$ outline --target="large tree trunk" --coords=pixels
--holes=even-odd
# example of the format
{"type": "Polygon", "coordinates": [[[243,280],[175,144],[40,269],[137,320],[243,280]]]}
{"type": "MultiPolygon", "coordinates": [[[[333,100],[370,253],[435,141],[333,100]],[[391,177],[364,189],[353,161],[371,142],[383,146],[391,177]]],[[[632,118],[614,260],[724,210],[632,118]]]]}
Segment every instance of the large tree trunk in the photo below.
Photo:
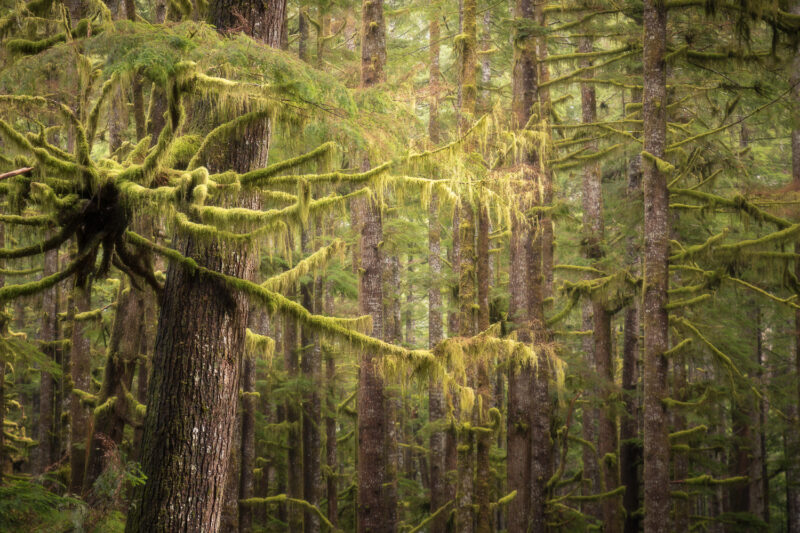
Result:
{"type": "MultiPolygon", "coordinates": [[[[358,436],[357,477],[358,492],[357,513],[357,531],[365,533],[374,533],[380,531],[394,531],[396,527],[395,481],[390,475],[387,437],[390,433],[387,400],[385,395],[383,378],[379,374],[376,354],[362,350],[360,357],[359,379],[357,392],[358,412],[357,432],[358,436]]],[[[383,261],[381,251],[383,236],[381,207],[374,198],[357,203],[357,217],[360,223],[360,259],[359,304],[360,312],[371,315],[373,324],[372,336],[382,339],[384,335],[383,282],[383,261]]],[[[361,87],[370,87],[385,80],[386,45],[385,26],[382,0],[364,0],[362,4],[361,61],[361,87]]],[[[365,159],[363,167],[367,167],[369,162],[365,159]]]]}
{"type": "MultiPolygon", "coordinates": [[[[249,306],[246,297],[217,283],[192,274],[179,265],[170,264],[163,294],[148,399],[143,442],[142,469],[147,478],[140,500],[130,511],[126,528],[127,532],[217,531],[220,524],[223,496],[236,418],[239,378],[239,361],[243,352],[249,306]]],[[[252,276],[253,263],[246,252],[224,243],[199,243],[190,237],[184,237],[180,245],[181,252],[209,269],[245,279],[252,276]]]]}
{"type": "MultiPolygon", "coordinates": [[[[386,448],[386,439],[389,432],[387,413],[388,409],[383,380],[378,371],[376,355],[365,351],[361,353],[359,380],[357,396],[358,408],[358,532],[375,533],[379,531],[394,531],[395,526],[390,517],[395,514],[396,502],[390,498],[392,480],[388,478],[388,456],[386,448]]],[[[360,217],[362,222],[361,237],[361,273],[359,293],[360,307],[362,313],[371,315],[373,323],[372,335],[377,338],[383,338],[383,300],[382,277],[383,263],[380,251],[380,244],[382,240],[382,225],[380,207],[372,200],[368,200],[360,217]]]]}
{"type": "MultiPolygon", "coordinates": [[[[516,492],[516,496],[508,505],[508,531],[528,531],[531,515],[530,511],[532,482],[531,475],[531,434],[530,419],[533,408],[533,385],[535,370],[528,364],[511,365],[508,372],[507,490],[516,492]]],[[[533,235],[528,221],[513,214],[510,242],[510,260],[509,285],[516,288],[511,293],[509,307],[509,319],[517,330],[518,340],[525,343],[532,341],[530,318],[529,286],[531,279],[528,274],[528,265],[531,260],[529,242],[533,235]]],[[[532,107],[537,98],[538,76],[534,39],[530,34],[519,30],[515,41],[512,80],[512,109],[516,128],[524,128],[530,117],[532,107]]],[[[535,154],[526,153],[522,162],[525,166],[523,183],[518,184],[516,192],[519,209],[523,211],[530,206],[528,186],[533,182],[537,159],[535,154]]],[[[534,21],[534,6],[532,0],[516,0],[514,18],[534,21]]]]}
{"type": "Polygon", "coordinates": [[[644,0],[644,35],[643,68],[644,88],[643,105],[644,149],[649,155],[643,159],[644,207],[644,292],[643,300],[644,350],[644,502],[645,510],[644,527],[647,532],[664,533],[669,530],[670,490],[668,423],[666,408],[662,401],[667,394],[667,360],[663,354],[668,348],[668,313],[666,309],[669,278],[668,267],[669,236],[668,197],[666,176],[658,167],[654,158],[664,158],[666,139],[666,67],[665,63],[667,8],[662,0],[644,0]]]}

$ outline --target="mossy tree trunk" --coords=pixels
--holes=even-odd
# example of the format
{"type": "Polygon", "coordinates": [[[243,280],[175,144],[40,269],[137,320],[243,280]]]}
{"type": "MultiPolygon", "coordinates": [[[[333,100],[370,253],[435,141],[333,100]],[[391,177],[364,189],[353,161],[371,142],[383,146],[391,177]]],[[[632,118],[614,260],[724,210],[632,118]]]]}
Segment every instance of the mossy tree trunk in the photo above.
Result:
{"type": "Polygon", "coordinates": [[[134,419],[136,415],[127,411],[129,403],[125,396],[130,393],[134,373],[146,335],[145,328],[145,294],[134,287],[127,287],[119,293],[101,390],[98,395],[98,403],[99,409],[95,410],[91,435],[89,440],[86,472],[83,482],[83,493],[88,495],[94,483],[107,467],[107,452],[110,446],[117,446],[122,442],[123,432],[126,421],[134,419]]]}
{"type": "MultiPolygon", "coordinates": [[[[428,262],[430,274],[428,297],[428,347],[433,350],[443,339],[443,327],[441,281],[442,269],[438,196],[433,192],[428,208],[428,262]]],[[[431,90],[428,132],[431,145],[436,146],[440,143],[439,106],[438,91],[441,77],[440,68],[440,30],[437,11],[433,13],[429,23],[429,86],[431,90]]],[[[430,454],[429,458],[430,512],[435,512],[448,502],[445,474],[445,434],[441,431],[432,431],[429,440],[430,454]]],[[[443,420],[445,416],[444,392],[441,382],[435,378],[430,378],[428,387],[429,403],[429,420],[433,423],[443,420]]],[[[441,512],[430,525],[430,533],[445,533],[447,525],[447,513],[441,512]]]]}
{"type": "Polygon", "coordinates": [[[667,396],[668,363],[664,353],[668,348],[668,313],[666,309],[669,279],[668,264],[669,238],[670,234],[667,177],[653,158],[664,158],[666,139],[666,65],[664,60],[666,45],[667,8],[661,0],[644,0],[644,32],[643,73],[644,83],[643,106],[644,149],[651,157],[643,158],[644,212],[644,293],[643,300],[644,354],[644,506],[647,510],[644,519],[644,530],[654,533],[667,532],[670,526],[670,453],[667,410],[662,400],[667,396]]]}
{"type": "MultiPolygon", "coordinates": [[[[640,529],[641,516],[636,512],[640,506],[640,488],[641,484],[640,469],[642,458],[642,447],[640,443],[640,416],[638,388],[640,355],[639,343],[640,327],[638,299],[634,299],[625,310],[624,323],[622,374],[622,384],[624,412],[621,417],[620,428],[620,468],[621,484],[626,487],[623,497],[623,504],[625,511],[624,533],[637,533],[640,529]]],[[[630,205],[639,205],[641,201],[641,156],[637,154],[628,161],[626,199],[630,205]]],[[[627,249],[627,262],[632,274],[637,276],[640,269],[640,252],[639,237],[633,236],[628,238],[627,249]]],[[[638,96],[634,96],[634,102],[641,101],[641,92],[637,90],[638,96]]]]}
{"type": "MultiPolygon", "coordinates": [[[[376,354],[363,350],[360,355],[359,380],[357,394],[358,411],[357,432],[358,437],[357,466],[358,499],[357,504],[357,530],[361,533],[374,533],[380,531],[394,531],[396,527],[395,481],[390,474],[390,459],[387,438],[390,433],[387,401],[384,382],[378,371],[376,354]]],[[[384,263],[381,250],[383,235],[381,207],[374,198],[357,204],[357,217],[360,227],[360,253],[359,308],[361,313],[371,315],[373,324],[372,336],[384,339],[383,279],[384,263]]],[[[371,87],[385,80],[386,47],[385,24],[382,0],[364,0],[362,4],[361,59],[361,86],[371,87]]],[[[363,167],[370,165],[365,157],[363,167]]]]}
{"type": "MultiPolygon", "coordinates": [[[[285,406],[286,421],[289,425],[289,442],[294,444],[288,447],[287,454],[288,471],[287,476],[287,495],[292,498],[303,499],[303,490],[302,435],[301,428],[302,414],[298,403],[292,399],[287,399],[285,406]]],[[[284,362],[289,380],[297,380],[299,373],[298,346],[298,328],[296,320],[291,317],[285,317],[283,334],[284,346],[284,362]]],[[[289,505],[287,510],[288,516],[288,530],[292,533],[300,533],[303,529],[303,510],[294,505],[289,505]]],[[[292,290],[287,296],[296,296],[296,290],[292,290]]]]}
{"type": "MultiPolygon", "coordinates": [[[[82,404],[79,396],[73,392],[69,395],[70,447],[70,468],[71,472],[69,490],[75,494],[80,494],[83,489],[83,480],[85,472],[87,453],[86,445],[90,429],[90,419],[88,408],[82,404]]],[[[73,388],[91,394],[91,355],[89,338],[83,333],[86,327],[85,321],[73,319],[72,324],[70,356],[70,375],[73,388]]],[[[73,291],[73,316],[91,310],[91,279],[88,268],[76,276],[73,291]]]]}
{"type": "MultiPolygon", "coordinates": [[[[797,431],[797,425],[800,421],[800,310],[795,310],[794,322],[796,339],[794,352],[795,358],[794,373],[796,390],[792,404],[794,427],[788,431],[785,437],[785,443],[788,458],[800,456],[800,431],[797,431]]],[[[787,532],[792,533],[800,533],[800,461],[789,461],[786,474],[787,490],[787,532]]],[[[793,88],[791,93],[795,116],[800,113],[800,43],[797,43],[791,68],[790,82],[793,88]]],[[[800,126],[796,122],[791,133],[792,163],[792,182],[795,187],[800,186],[800,126]]],[[[794,15],[800,15],[800,1],[794,0],[791,11],[794,15]]],[[[795,274],[800,280],[800,262],[795,262],[795,274]]],[[[794,249],[796,253],[800,253],[800,242],[795,242],[794,249]]]]}
{"type": "MultiPolygon", "coordinates": [[[[511,365],[508,370],[507,449],[507,490],[516,492],[516,496],[508,505],[508,531],[528,531],[531,497],[531,434],[530,419],[532,411],[534,370],[529,364],[511,365]]],[[[516,289],[510,293],[509,318],[520,342],[528,343],[532,341],[529,307],[529,284],[531,280],[528,275],[529,253],[529,242],[534,236],[528,220],[516,212],[512,217],[510,252],[509,284],[516,289]]],[[[512,74],[512,110],[515,127],[520,129],[525,127],[530,117],[532,107],[537,98],[538,77],[535,42],[530,35],[518,31],[515,39],[514,58],[512,74]]],[[[529,150],[523,155],[524,175],[515,188],[517,209],[523,213],[531,204],[528,187],[532,188],[538,164],[536,154],[529,150]]],[[[532,0],[517,0],[514,9],[514,18],[532,22],[534,18],[534,6],[532,0]]]]}
{"type": "MultiPolygon", "coordinates": [[[[321,384],[321,347],[319,339],[309,328],[302,328],[301,356],[301,371],[309,388],[304,396],[302,409],[303,489],[304,499],[316,507],[320,502],[321,472],[321,439],[320,430],[322,423],[320,390],[321,384]]],[[[301,285],[302,305],[311,312],[321,313],[321,278],[317,276],[301,285]]],[[[317,514],[307,509],[304,512],[304,533],[312,533],[320,530],[320,520],[317,514]]],[[[301,246],[306,253],[310,252],[311,230],[307,229],[302,232],[301,246]]]]}
{"type": "MultiPolygon", "coordinates": [[[[55,460],[55,456],[58,452],[53,445],[55,436],[54,405],[55,381],[50,373],[43,371],[40,374],[39,403],[39,420],[36,437],[38,445],[34,458],[33,470],[34,474],[41,474],[55,460]]],[[[51,359],[55,360],[56,349],[54,343],[56,339],[57,305],[57,285],[43,291],[41,309],[41,324],[39,332],[39,337],[43,344],[43,352],[51,359]]],[[[46,277],[58,272],[58,248],[45,252],[44,257],[42,277],[46,277]]]]}
{"type": "MultiPolygon", "coordinates": [[[[603,480],[603,491],[614,490],[619,483],[617,453],[617,433],[614,403],[611,399],[614,393],[614,374],[611,328],[611,314],[605,307],[603,301],[592,301],[592,321],[594,369],[599,379],[599,401],[602,407],[597,410],[598,435],[597,448],[603,480]]],[[[583,168],[583,244],[585,257],[601,270],[603,265],[596,265],[603,260],[604,232],[602,174],[599,161],[592,161],[583,168]]],[[[595,89],[593,83],[581,83],[582,121],[588,125],[597,121],[597,110],[595,89]]],[[[602,503],[602,515],[605,532],[614,533],[621,529],[620,517],[618,511],[619,503],[617,498],[605,498],[602,503]]],[[[586,54],[593,52],[593,38],[581,37],[578,52],[586,54]]],[[[598,141],[590,141],[585,144],[590,153],[598,151],[598,141]]],[[[590,69],[592,61],[585,58],[580,61],[580,68],[590,69]]]]}
{"type": "MultiPolygon", "coordinates": [[[[243,352],[249,305],[245,297],[220,284],[191,273],[179,265],[170,264],[163,293],[143,437],[142,469],[147,478],[140,497],[129,513],[126,529],[128,533],[187,531],[218,531],[220,524],[225,484],[228,474],[239,387],[239,362],[243,352]]],[[[184,236],[179,243],[181,253],[209,269],[245,279],[251,278],[253,266],[249,253],[226,243],[201,243],[184,236]]]]}

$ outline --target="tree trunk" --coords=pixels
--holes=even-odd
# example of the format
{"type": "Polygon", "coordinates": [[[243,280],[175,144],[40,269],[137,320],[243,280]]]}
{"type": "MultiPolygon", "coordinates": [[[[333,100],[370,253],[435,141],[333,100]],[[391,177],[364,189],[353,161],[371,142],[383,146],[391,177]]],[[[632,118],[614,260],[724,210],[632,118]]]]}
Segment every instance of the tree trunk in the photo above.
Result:
{"type": "Polygon", "coordinates": [[[370,87],[385,80],[385,74],[384,69],[386,61],[386,30],[383,9],[383,0],[363,0],[362,6],[361,83],[362,87],[370,87]]]}
{"type": "MultiPolygon", "coordinates": [[[[642,460],[642,448],[639,442],[639,423],[638,394],[639,342],[640,328],[638,299],[634,299],[625,310],[624,325],[622,380],[624,411],[620,426],[620,464],[621,482],[626,488],[623,498],[623,505],[626,513],[624,533],[635,533],[639,531],[641,518],[637,511],[640,506],[640,485],[639,466],[642,460]]],[[[628,179],[626,197],[629,205],[636,205],[641,199],[641,155],[634,155],[628,163],[628,179]]],[[[638,237],[630,237],[627,244],[627,259],[632,275],[637,276],[640,270],[639,259],[640,249],[638,237]]],[[[641,95],[638,90],[633,101],[641,101],[641,95]]]]}
{"type": "MultiPolygon", "coordinates": [[[[438,197],[434,191],[431,197],[428,208],[428,259],[430,274],[430,284],[428,292],[428,347],[433,350],[443,338],[442,300],[441,287],[442,266],[440,241],[439,202],[438,197]]],[[[445,433],[441,431],[432,431],[430,435],[429,475],[430,483],[430,513],[434,513],[448,502],[445,463],[445,433]]],[[[439,142],[438,100],[438,89],[440,81],[440,30],[436,13],[431,18],[429,28],[430,58],[430,70],[429,85],[431,89],[429,126],[429,137],[432,145],[436,146],[439,142]]],[[[442,420],[445,416],[444,390],[439,380],[433,377],[429,381],[429,419],[432,424],[442,420]]],[[[448,513],[440,512],[430,526],[431,533],[442,533],[446,531],[448,513]]]]}
{"type": "MultiPolygon", "coordinates": [[[[603,479],[603,491],[609,491],[615,489],[619,483],[617,468],[617,438],[616,417],[614,411],[614,402],[610,401],[614,392],[614,372],[611,335],[611,314],[605,308],[602,301],[592,301],[594,370],[599,378],[599,400],[602,407],[597,410],[598,434],[598,451],[603,479]]],[[[592,263],[597,264],[603,260],[602,244],[604,239],[602,176],[600,162],[589,162],[584,168],[583,183],[583,223],[585,255],[592,263]]],[[[581,83],[582,119],[585,124],[597,122],[596,98],[594,85],[590,83],[581,83]]],[[[617,498],[605,498],[602,502],[602,512],[605,532],[614,533],[620,531],[619,503],[617,498]]],[[[582,37],[579,46],[579,53],[591,53],[593,49],[592,37],[582,37]]],[[[596,152],[598,148],[598,141],[589,141],[585,145],[589,152],[596,152]]],[[[589,59],[582,59],[579,67],[589,69],[592,63],[589,59]]]]}
{"type": "MultiPolygon", "coordinates": [[[[361,533],[374,533],[380,531],[396,531],[396,521],[395,480],[389,476],[389,457],[387,447],[387,437],[390,433],[387,400],[385,396],[383,378],[378,374],[377,355],[363,350],[360,355],[359,381],[357,393],[358,411],[357,432],[358,436],[357,471],[358,498],[357,505],[357,530],[361,533]]],[[[383,261],[381,251],[383,236],[381,207],[375,199],[369,199],[358,205],[361,238],[360,247],[359,308],[362,314],[369,314],[372,318],[373,326],[372,337],[384,338],[383,293],[383,261]]],[[[367,88],[385,80],[386,45],[385,26],[382,0],[364,0],[362,4],[361,57],[361,86],[367,88]]],[[[365,158],[363,167],[368,167],[369,163],[365,158]]]]}
{"type": "MultiPolygon", "coordinates": [[[[126,532],[217,531],[220,524],[223,496],[236,418],[239,378],[239,360],[243,352],[249,305],[244,296],[216,283],[192,274],[179,265],[171,264],[168,270],[161,306],[143,438],[142,469],[147,478],[140,499],[130,512],[126,532]]],[[[223,243],[200,243],[186,236],[180,244],[181,252],[209,269],[249,280],[254,266],[249,254],[223,243]]]]}
{"type": "MultiPolygon", "coordinates": [[[[531,469],[531,414],[533,410],[533,385],[535,370],[528,364],[511,365],[508,371],[507,490],[516,492],[516,496],[508,505],[508,531],[528,531],[532,516],[530,511],[532,486],[531,469]]],[[[513,214],[510,242],[510,259],[509,284],[516,289],[510,293],[509,318],[517,331],[519,342],[528,343],[532,341],[530,317],[530,297],[528,267],[530,260],[530,248],[527,244],[533,236],[529,222],[513,214]]],[[[518,30],[515,41],[512,80],[512,110],[516,128],[524,128],[528,122],[532,107],[537,98],[538,76],[536,61],[535,41],[529,33],[518,30]]],[[[520,183],[515,191],[520,212],[531,206],[530,191],[525,189],[533,179],[532,175],[535,171],[536,156],[532,153],[526,153],[522,162],[525,166],[525,183],[520,183]]],[[[529,0],[516,0],[513,17],[533,22],[535,16],[533,2],[529,0]]]]}
{"type": "Polygon", "coordinates": [[[644,149],[650,156],[643,159],[644,207],[644,291],[643,299],[644,353],[644,502],[645,510],[644,527],[647,532],[666,533],[669,527],[670,491],[669,455],[670,451],[666,408],[662,401],[667,393],[667,360],[663,354],[668,348],[668,314],[666,309],[669,278],[668,267],[669,237],[668,197],[666,176],[658,167],[653,157],[664,158],[666,139],[666,68],[665,63],[667,8],[661,0],[644,0],[644,35],[643,68],[644,87],[643,106],[644,149]]]}
{"type": "MultiPolygon", "coordinates": [[[[303,489],[304,499],[312,505],[318,506],[320,498],[319,489],[321,485],[321,439],[320,435],[321,419],[321,400],[320,396],[321,376],[321,346],[317,337],[307,328],[302,328],[302,346],[301,371],[310,387],[303,403],[302,416],[303,466],[303,489]]],[[[301,286],[302,305],[311,312],[321,312],[321,300],[315,303],[315,289],[317,297],[321,297],[321,279],[317,276],[301,286]]],[[[319,515],[305,508],[304,513],[304,532],[309,533],[320,531],[319,515]]],[[[307,254],[310,250],[310,230],[303,230],[301,247],[307,254]]]]}
{"type": "MultiPolygon", "coordinates": [[[[40,375],[39,406],[39,421],[37,427],[37,436],[38,446],[34,461],[33,470],[35,474],[42,474],[52,462],[57,452],[54,448],[54,420],[53,416],[54,408],[55,380],[50,373],[42,371],[40,375]]],[[[42,319],[39,337],[43,344],[43,352],[51,359],[55,360],[55,350],[57,314],[57,287],[54,286],[42,292],[42,319]]],[[[42,276],[46,277],[58,272],[58,248],[45,253],[42,276]]]]}
{"type": "MultiPolygon", "coordinates": [[[[290,498],[303,499],[303,478],[301,416],[301,411],[297,402],[290,398],[285,403],[286,421],[289,425],[289,442],[295,444],[288,447],[287,456],[288,473],[287,480],[287,494],[290,498]]],[[[297,326],[296,319],[286,316],[284,322],[284,348],[285,366],[289,380],[297,380],[299,372],[297,326]]],[[[287,510],[288,514],[288,530],[292,533],[300,533],[303,529],[303,514],[302,509],[290,503],[287,510]]]]}
{"type": "MultiPolygon", "coordinates": [[[[358,410],[358,532],[375,533],[379,531],[394,531],[396,524],[390,521],[397,503],[390,498],[392,480],[387,475],[389,459],[386,448],[386,437],[389,432],[383,379],[378,372],[376,355],[365,351],[361,353],[359,381],[357,396],[358,410]]],[[[382,278],[383,262],[381,257],[382,225],[380,207],[372,200],[368,200],[361,215],[361,272],[359,292],[359,304],[362,313],[371,315],[373,323],[372,337],[383,338],[383,299],[382,278]]]]}
{"type": "Polygon", "coordinates": [[[99,409],[95,411],[92,432],[88,447],[88,455],[83,490],[83,494],[89,494],[94,483],[107,467],[107,457],[105,453],[110,447],[118,446],[122,441],[125,422],[136,415],[128,412],[126,394],[130,394],[134,371],[141,351],[141,346],[146,335],[144,315],[145,295],[133,286],[120,291],[117,301],[117,305],[104,374],[103,382],[98,398],[99,409]]]}
{"type": "MultiPolygon", "coordinates": [[[[70,410],[70,463],[71,473],[69,491],[76,494],[82,493],[87,454],[86,445],[90,427],[90,420],[88,410],[81,402],[79,397],[72,392],[69,400],[70,410]]],[[[91,380],[90,367],[91,359],[89,339],[84,335],[85,325],[83,321],[73,320],[72,325],[70,357],[70,373],[73,390],[78,389],[87,393],[91,393],[91,380]]],[[[91,281],[87,271],[76,278],[73,293],[74,314],[87,312],[91,310],[91,281]]]]}
{"type": "MultiPolygon", "coordinates": [[[[328,471],[326,480],[327,506],[327,513],[328,519],[334,526],[338,526],[338,494],[337,471],[338,467],[337,446],[336,410],[337,406],[336,381],[336,362],[333,354],[328,353],[325,357],[326,365],[326,384],[327,388],[326,401],[326,415],[325,419],[326,433],[326,464],[328,471]]],[[[327,291],[325,304],[326,314],[330,315],[332,311],[332,295],[327,291]]]]}

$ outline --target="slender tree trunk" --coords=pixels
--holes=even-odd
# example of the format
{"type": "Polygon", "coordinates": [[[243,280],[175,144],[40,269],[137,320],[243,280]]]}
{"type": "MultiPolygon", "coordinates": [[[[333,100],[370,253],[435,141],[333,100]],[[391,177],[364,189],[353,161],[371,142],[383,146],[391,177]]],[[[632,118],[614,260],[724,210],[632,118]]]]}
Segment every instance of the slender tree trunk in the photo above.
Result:
{"type": "MultiPolygon", "coordinates": [[[[613,490],[619,483],[617,455],[617,433],[614,403],[611,398],[614,393],[614,372],[611,335],[611,313],[605,309],[602,301],[592,301],[594,369],[600,380],[599,388],[601,408],[597,409],[598,417],[598,456],[600,457],[604,491],[613,490]]],[[[602,249],[604,238],[602,175],[599,162],[590,162],[584,167],[583,186],[583,219],[585,256],[594,263],[602,261],[604,254],[602,249]]],[[[597,121],[596,99],[594,85],[590,83],[581,83],[582,119],[584,123],[593,123],[597,121]]],[[[618,532],[621,528],[620,518],[618,513],[619,503],[617,498],[605,498],[602,503],[604,530],[610,533],[618,532]]],[[[593,49],[592,37],[582,37],[579,46],[579,53],[591,53],[593,49]]],[[[585,145],[591,153],[598,150],[598,141],[590,141],[585,145]]],[[[592,64],[590,60],[582,59],[580,66],[588,69],[592,64]]]]}
{"type": "MultiPolygon", "coordinates": [[[[90,421],[88,409],[82,405],[79,397],[73,393],[69,398],[70,412],[70,463],[71,471],[70,492],[77,494],[82,493],[87,453],[86,444],[90,428],[90,421]]],[[[90,369],[91,357],[89,340],[84,333],[85,323],[79,320],[73,320],[72,325],[70,357],[70,374],[72,382],[72,387],[91,394],[91,380],[90,369]]],[[[91,282],[88,272],[80,275],[76,278],[73,293],[74,314],[84,313],[91,310],[91,282]]]]}
{"type": "MultiPolygon", "coordinates": [[[[639,469],[642,459],[642,448],[639,442],[639,418],[637,381],[640,356],[639,339],[640,332],[639,311],[639,301],[633,300],[625,310],[624,325],[622,380],[624,411],[620,426],[620,464],[621,482],[626,488],[623,498],[623,503],[626,514],[624,529],[624,533],[637,533],[640,529],[641,517],[637,511],[640,506],[640,480],[639,469]]],[[[637,205],[641,200],[641,155],[634,155],[628,163],[628,179],[626,197],[629,205],[637,205]]],[[[640,270],[639,259],[640,249],[638,237],[630,237],[627,244],[627,262],[633,275],[638,275],[640,270]]],[[[634,95],[634,101],[641,101],[641,93],[637,91],[638,95],[634,95]]]]}
{"type": "MultiPolygon", "coordinates": [[[[787,470],[786,474],[787,492],[787,515],[788,533],[800,533],[800,462],[795,460],[800,454],[800,410],[800,310],[795,310],[795,361],[794,376],[796,389],[795,398],[792,406],[794,415],[792,419],[793,427],[787,433],[785,437],[787,470]]],[[[795,115],[800,111],[800,43],[795,51],[790,79],[792,87],[791,92],[795,115]]],[[[796,126],[791,131],[792,157],[792,182],[796,188],[800,183],[800,127],[796,126]]],[[[800,15],[800,1],[794,0],[791,12],[796,15],[800,15]]],[[[795,276],[800,275],[800,262],[795,262],[795,276]]],[[[800,242],[795,242],[795,253],[800,253],[800,242]]]]}
{"type": "MultiPolygon", "coordinates": [[[[582,438],[588,443],[594,444],[596,446],[583,445],[582,450],[583,481],[582,490],[583,495],[588,496],[599,493],[602,486],[598,461],[598,451],[596,447],[597,433],[598,407],[596,406],[597,392],[594,384],[595,378],[594,335],[588,336],[582,338],[582,348],[587,361],[587,384],[589,397],[585,402],[582,413],[582,438]]],[[[587,499],[581,503],[581,512],[599,521],[602,521],[602,507],[599,501],[592,499],[587,499]]],[[[592,303],[585,300],[582,305],[582,331],[593,331],[592,303]]]]}
{"type": "MultiPolygon", "coordinates": [[[[290,498],[303,499],[303,474],[302,451],[301,413],[297,401],[288,398],[285,403],[286,421],[289,425],[289,442],[294,444],[288,447],[287,456],[288,471],[287,482],[287,494],[290,498]]],[[[297,380],[299,373],[297,327],[296,319],[287,316],[284,321],[284,348],[285,366],[289,380],[297,380]]],[[[289,505],[287,510],[288,514],[288,530],[292,533],[300,533],[303,529],[303,514],[302,509],[294,505],[289,505]]]]}
{"type": "MultiPolygon", "coordinates": [[[[442,303],[441,285],[442,267],[440,242],[439,199],[434,191],[428,207],[428,259],[430,274],[430,284],[428,292],[428,330],[429,334],[428,347],[433,350],[443,338],[442,303]]],[[[441,431],[432,431],[430,437],[430,461],[430,512],[434,513],[448,502],[445,463],[445,433],[441,431]]],[[[429,85],[431,90],[429,128],[429,137],[432,145],[436,146],[439,142],[438,100],[438,89],[440,81],[440,30],[436,12],[431,18],[429,28],[430,56],[430,70],[429,85]]],[[[444,419],[445,415],[444,390],[439,380],[434,377],[429,380],[429,421],[434,424],[444,419]]],[[[445,533],[447,526],[447,513],[441,511],[430,525],[430,533],[445,533]]]]}
{"type": "Polygon", "coordinates": [[[99,409],[95,411],[91,436],[89,443],[85,477],[83,481],[83,494],[89,494],[94,483],[107,467],[107,452],[110,446],[118,445],[122,442],[123,432],[126,421],[135,417],[135,413],[128,413],[126,395],[130,393],[134,372],[144,339],[146,335],[144,315],[145,295],[132,286],[120,291],[117,301],[117,305],[104,374],[103,382],[98,398],[99,409]]]}
{"type": "MultiPolygon", "coordinates": [[[[242,391],[241,442],[240,458],[241,462],[241,472],[239,478],[238,499],[243,500],[254,496],[255,440],[255,428],[257,404],[256,379],[256,359],[254,355],[246,353],[242,363],[241,387],[242,391]]],[[[238,508],[239,516],[239,533],[250,533],[253,528],[253,509],[249,506],[243,505],[238,508]]],[[[252,309],[251,314],[251,329],[263,335],[267,321],[266,313],[259,309],[252,309]],[[254,321],[253,316],[260,317],[262,320],[254,321]]],[[[262,476],[266,476],[266,472],[262,472],[262,476]]]]}
{"type": "Polygon", "coordinates": [[[298,14],[298,57],[305,62],[310,62],[310,53],[308,44],[309,42],[309,30],[308,15],[305,7],[300,7],[298,14]]]}
{"type": "MultiPolygon", "coordinates": [[[[319,503],[320,497],[319,491],[321,484],[321,439],[320,435],[321,419],[321,400],[319,391],[321,384],[321,347],[318,338],[307,328],[302,328],[302,346],[301,371],[310,387],[303,403],[302,439],[303,443],[303,492],[305,500],[316,507],[319,503]]],[[[321,302],[315,302],[315,289],[318,296],[321,296],[321,278],[317,277],[301,286],[302,305],[311,312],[320,312],[321,302]]],[[[304,532],[309,533],[320,531],[319,515],[305,508],[304,513],[304,532]]],[[[310,230],[305,230],[302,235],[302,247],[307,254],[310,250],[310,230]]]]}
{"type": "MultiPolygon", "coordinates": [[[[328,519],[334,526],[338,525],[338,482],[337,472],[338,468],[337,423],[336,419],[337,403],[336,361],[332,353],[325,353],[326,369],[326,385],[327,389],[326,400],[326,415],[325,419],[326,431],[326,463],[328,470],[326,482],[327,490],[327,511],[328,519]]],[[[333,295],[331,291],[331,284],[327,282],[325,298],[323,303],[325,315],[333,316],[333,295]]]]}
{"type": "MultiPolygon", "coordinates": [[[[680,401],[688,401],[688,386],[685,357],[683,354],[677,354],[672,361],[673,373],[673,397],[680,401]]],[[[672,531],[676,533],[689,533],[690,519],[691,500],[687,498],[674,498],[673,522],[672,531]]],[[[674,453],[673,464],[673,476],[675,480],[682,480],[689,477],[689,456],[684,452],[679,451],[674,453]]],[[[686,418],[680,413],[674,413],[673,418],[673,431],[681,431],[687,428],[686,418]]]]}
{"type": "Polygon", "coordinates": [[[668,349],[668,314],[666,309],[668,284],[669,220],[666,177],[652,158],[664,158],[666,139],[666,68],[665,63],[667,10],[664,2],[657,0],[644,0],[644,35],[643,68],[644,86],[643,105],[644,149],[650,156],[643,159],[644,207],[644,291],[643,301],[644,345],[644,504],[645,508],[644,529],[653,533],[667,533],[669,526],[670,493],[669,482],[669,461],[670,453],[666,407],[662,402],[667,392],[667,361],[663,354],[668,349]]]}
{"type": "MultiPolygon", "coordinates": [[[[55,429],[53,416],[54,408],[55,380],[50,373],[42,371],[40,375],[39,406],[39,421],[37,427],[37,436],[38,446],[33,468],[33,472],[37,474],[43,473],[51,463],[56,453],[53,446],[55,429]]],[[[42,319],[39,337],[44,344],[44,351],[48,358],[55,360],[56,350],[54,344],[56,337],[57,305],[57,287],[53,286],[42,293],[42,319]]],[[[58,272],[58,248],[45,253],[42,276],[46,277],[58,272]]]]}
{"type": "MultiPolygon", "coordinates": [[[[386,401],[383,379],[378,373],[376,355],[363,351],[361,358],[358,395],[358,531],[363,533],[394,530],[395,525],[390,519],[397,504],[390,498],[392,481],[387,475],[389,459],[386,448],[386,437],[389,432],[386,401]]],[[[382,277],[383,263],[379,246],[382,239],[382,225],[380,208],[374,201],[369,200],[362,214],[361,253],[361,274],[359,294],[361,312],[372,316],[373,326],[372,336],[383,338],[383,302],[382,277]]]]}

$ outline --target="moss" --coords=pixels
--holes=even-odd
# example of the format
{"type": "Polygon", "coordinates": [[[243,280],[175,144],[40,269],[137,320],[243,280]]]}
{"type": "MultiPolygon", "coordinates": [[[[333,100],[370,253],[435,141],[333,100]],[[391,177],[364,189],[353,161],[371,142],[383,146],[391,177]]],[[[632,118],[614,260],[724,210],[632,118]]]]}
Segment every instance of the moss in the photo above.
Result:
{"type": "Polygon", "coordinates": [[[667,174],[673,173],[676,169],[673,165],[666,161],[648,152],[643,150],[640,154],[645,159],[649,161],[655,165],[659,172],[667,174]]]}
{"type": "Polygon", "coordinates": [[[706,425],[701,425],[691,428],[675,432],[669,434],[669,438],[672,440],[687,438],[694,436],[701,433],[706,433],[708,429],[706,425]]]}
{"type": "Polygon", "coordinates": [[[281,503],[287,503],[301,507],[310,511],[317,515],[322,522],[332,531],[341,531],[334,526],[320,510],[318,507],[305,500],[296,498],[292,498],[283,493],[278,495],[261,498],[251,498],[238,500],[240,505],[249,506],[263,505],[281,503]]]}
{"type": "Polygon", "coordinates": [[[73,387],[72,390],[72,394],[74,394],[78,397],[80,401],[82,406],[87,407],[91,407],[93,408],[97,405],[98,397],[92,394],[73,387]]]}

